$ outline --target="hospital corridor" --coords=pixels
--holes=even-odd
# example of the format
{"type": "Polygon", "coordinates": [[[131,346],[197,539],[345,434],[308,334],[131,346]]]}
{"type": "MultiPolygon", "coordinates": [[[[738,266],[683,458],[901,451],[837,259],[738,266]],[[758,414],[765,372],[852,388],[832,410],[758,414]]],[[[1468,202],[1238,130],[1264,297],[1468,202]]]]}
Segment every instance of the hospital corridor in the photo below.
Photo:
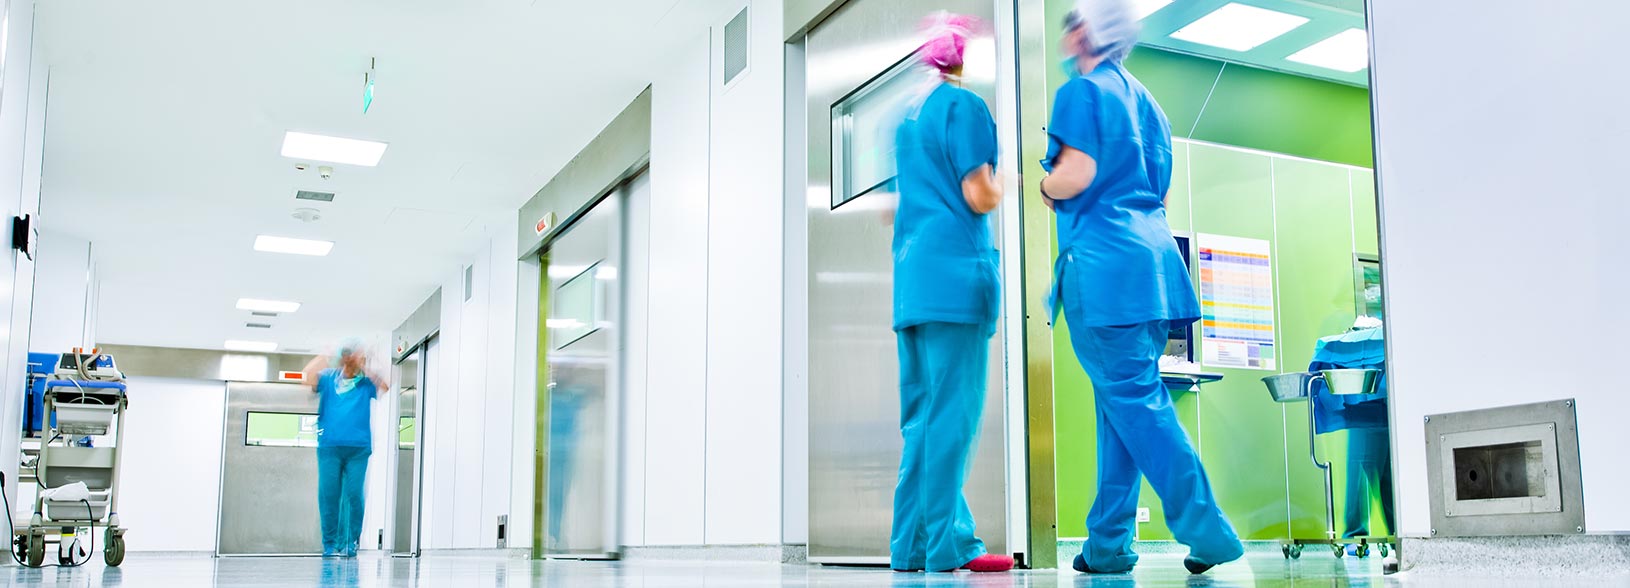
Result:
{"type": "Polygon", "coordinates": [[[7,531],[0,586],[127,587],[1096,587],[1630,587],[1630,400],[1617,383],[1630,280],[1621,251],[1630,198],[1615,175],[1630,152],[1630,78],[1612,73],[1629,4],[1376,0],[771,0],[429,1],[0,0],[0,227],[10,235],[0,268],[0,490],[7,531]]]}

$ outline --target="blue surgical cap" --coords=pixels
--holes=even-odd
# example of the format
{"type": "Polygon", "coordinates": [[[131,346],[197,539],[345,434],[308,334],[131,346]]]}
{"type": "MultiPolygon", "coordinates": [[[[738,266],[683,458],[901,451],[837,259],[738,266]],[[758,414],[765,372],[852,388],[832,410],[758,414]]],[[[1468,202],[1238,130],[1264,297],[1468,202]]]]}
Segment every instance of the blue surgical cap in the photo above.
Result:
{"type": "Polygon", "coordinates": [[[1077,0],[1075,9],[1066,19],[1066,30],[1085,26],[1085,37],[1077,55],[1102,57],[1110,61],[1119,61],[1125,58],[1137,43],[1141,25],[1129,0],[1077,0]]]}

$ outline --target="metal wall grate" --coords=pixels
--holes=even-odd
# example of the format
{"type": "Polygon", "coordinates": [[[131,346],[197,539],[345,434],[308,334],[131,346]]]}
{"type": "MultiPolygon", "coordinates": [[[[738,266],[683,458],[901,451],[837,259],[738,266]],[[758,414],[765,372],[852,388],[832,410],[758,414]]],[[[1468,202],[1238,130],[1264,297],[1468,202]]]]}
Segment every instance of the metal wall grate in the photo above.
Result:
{"type": "Polygon", "coordinates": [[[264,329],[268,329],[272,327],[272,325],[265,323],[246,323],[245,327],[251,328],[264,329]]]}
{"type": "Polygon", "coordinates": [[[727,85],[734,81],[748,67],[748,48],[749,44],[748,17],[749,8],[745,7],[727,23],[724,29],[723,44],[723,84],[727,85]]]}
{"type": "Polygon", "coordinates": [[[301,200],[305,200],[327,202],[332,202],[336,193],[300,190],[296,193],[295,198],[301,200]]]}
{"type": "Polygon", "coordinates": [[[464,271],[463,290],[463,299],[466,303],[471,300],[473,293],[473,265],[471,266],[466,266],[464,271]]]}

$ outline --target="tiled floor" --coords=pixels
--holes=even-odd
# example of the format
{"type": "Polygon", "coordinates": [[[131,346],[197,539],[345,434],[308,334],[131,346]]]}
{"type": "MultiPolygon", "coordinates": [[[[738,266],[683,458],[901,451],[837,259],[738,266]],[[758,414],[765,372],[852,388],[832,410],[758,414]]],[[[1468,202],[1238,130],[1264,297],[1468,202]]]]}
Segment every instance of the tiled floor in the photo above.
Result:
{"type": "Polygon", "coordinates": [[[1027,587],[1300,586],[1364,587],[1369,586],[1513,586],[1536,587],[1590,586],[1630,586],[1630,578],[1526,578],[1510,576],[1521,570],[1492,570],[1487,577],[1430,578],[1410,574],[1383,576],[1376,560],[1308,558],[1288,563],[1277,555],[1254,555],[1241,562],[1221,567],[1204,576],[1192,577],[1181,568],[1179,556],[1146,556],[1134,575],[1085,577],[1072,572],[1032,571],[1003,574],[900,574],[878,569],[721,562],[543,562],[513,559],[500,555],[428,556],[419,560],[395,559],[368,554],[356,560],[325,560],[310,558],[233,558],[149,556],[133,552],[121,568],[104,568],[99,559],[80,569],[26,569],[8,566],[0,570],[0,586],[142,587],[237,586],[438,586],[732,587],[877,586],[910,587],[968,586],[991,588],[1027,587]]]}

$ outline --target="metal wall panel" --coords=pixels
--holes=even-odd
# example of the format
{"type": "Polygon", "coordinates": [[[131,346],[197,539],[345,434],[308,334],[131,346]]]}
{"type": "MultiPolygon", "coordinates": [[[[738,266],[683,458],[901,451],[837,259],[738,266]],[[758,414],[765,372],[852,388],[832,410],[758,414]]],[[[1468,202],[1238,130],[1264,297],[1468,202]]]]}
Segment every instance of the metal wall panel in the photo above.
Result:
{"type": "Polygon", "coordinates": [[[247,414],[252,411],[317,414],[318,398],[307,387],[296,384],[228,382],[227,395],[217,553],[221,555],[308,555],[322,552],[317,501],[317,465],[315,447],[259,447],[247,445],[247,414]]]}
{"type": "MultiPolygon", "coordinates": [[[[890,194],[875,192],[831,209],[831,105],[909,55],[916,47],[918,22],[931,11],[943,9],[976,16],[993,23],[993,4],[974,0],[854,0],[843,6],[809,33],[805,41],[806,65],[807,198],[809,269],[809,555],[812,562],[877,563],[887,560],[893,494],[902,444],[899,432],[898,366],[895,336],[891,329],[892,285],[890,194]]],[[[1002,332],[990,340],[989,381],[980,438],[965,491],[982,537],[991,553],[1008,553],[1002,332]]],[[[994,105],[995,45],[988,31],[968,45],[966,86],[994,105]]]]}

